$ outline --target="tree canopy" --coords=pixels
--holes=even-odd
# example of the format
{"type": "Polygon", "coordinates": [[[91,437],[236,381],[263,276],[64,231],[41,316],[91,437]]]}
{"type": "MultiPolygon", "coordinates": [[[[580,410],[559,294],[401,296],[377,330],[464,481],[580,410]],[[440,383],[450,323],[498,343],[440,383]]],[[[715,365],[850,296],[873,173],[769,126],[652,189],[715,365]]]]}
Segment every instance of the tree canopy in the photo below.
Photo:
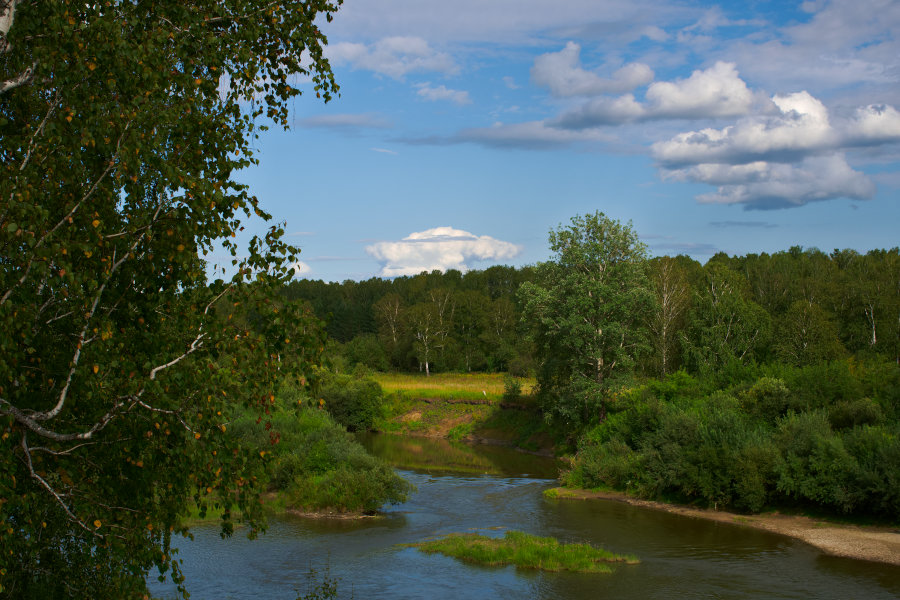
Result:
{"type": "Polygon", "coordinates": [[[0,0],[0,413],[2,436],[0,459],[0,588],[15,597],[129,597],[143,595],[147,571],[154,565],[180,579],[169,544],[180,514],[192,497],[203,510],[214,501],[224,505],[223,532],[230,533],[236,510],[250,520],[252,533],[260,526],[256,483],[266,452],[250,455],[227,434],[232,407],[249,404],[264,413],[273,399],[275,381],[288,372],[302,377],[322,349],[318,322],[295,305],[272,298],[290,276],[297,250],[282,241],[283,228],[276,223],[241,249],[235,239],[247,218],[271,218],[233,173],[254,162],[251,142],[269,123],[287,127],[290,101],[305,86],[327,102],[337,91],[316,20],[330,19],[342,0],[264,2],[257,0],[114,1],[96,2],[0,0]],[[208,282],[204,258],[222,245],[229,255],[231,280],[208,282]]]}
{"type": "Polygon", "coordinates": [[[646,249],[632,228],[597,212],[589,215],[573,217],[570,225],[551,230],[549,240],[555,258],[538,266],[534,283],[526,282],[520,287],[525,317],[529,321],[539,360],[538,383],[552,413],[577,422],[586,421],[590,411],[602,401],[611,377],[622,372],[629,373],[646,342],[644,322],[654,300],[645,271],[646,249]]]}

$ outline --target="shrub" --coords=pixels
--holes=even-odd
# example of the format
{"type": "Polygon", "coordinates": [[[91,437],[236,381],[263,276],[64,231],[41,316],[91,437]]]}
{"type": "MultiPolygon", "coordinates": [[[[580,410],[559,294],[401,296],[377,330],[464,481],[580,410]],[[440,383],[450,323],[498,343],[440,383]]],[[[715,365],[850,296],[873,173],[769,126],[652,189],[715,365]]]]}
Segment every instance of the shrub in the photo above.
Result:
{"type": "Polygon", "coordinates": [[[879,404],[868,398],[862,398],[853,401],[843,400],[833,405],[828,412],[828,419],[832,427],[836,430],[844,430],[863,425],[876,425],[882,422],[883,418],[882,410],[879,404]]]}
{"type": "Polygon", "coordinates": [[[745,412],[768,423],[774,424],[779,418],[785,415],[790,404],[790,393],[783,380],[769,377],[762,377],[752,387],[741,395],[741,404],[745,412]]]}
{"type": "Polygon", "coordinates": [[[412,487],[395,473],[386,463],[368,454],[358,442],[330,417],[326,411],[310,407],[290,409],[276,407],[268,429],[251,418],[244,418],[234,422],[229,430],[241,438],[242,443],[271,455],[268,468],[270,490],[284,494],[289,506],[311,511],[327,509],[352,512],[358,511],[373,512],[386,502],[396,503],[404,501],[412,487]],[[273,436],[279,441],[273,444],[273,436]]]}
{"type": "Polygon", "coordinates": [[[522,384],[516,377],[509,375],[505,375],[503,379],[504,387],[504,392],[502,398],[504,402],[518,402],[522,396],[522,384]]]}
{"type": "Polygon", "coordinates": [[[359,378],[352,376],[326,373],[321,380],[319,391],[319,395],[324,402],[326,409],[338,423],[343,424],[349,431],[364,431],[370,429],[377,418],[381,416],[383,407],[383,392],[377,382],[369,378],[359,378]]]}

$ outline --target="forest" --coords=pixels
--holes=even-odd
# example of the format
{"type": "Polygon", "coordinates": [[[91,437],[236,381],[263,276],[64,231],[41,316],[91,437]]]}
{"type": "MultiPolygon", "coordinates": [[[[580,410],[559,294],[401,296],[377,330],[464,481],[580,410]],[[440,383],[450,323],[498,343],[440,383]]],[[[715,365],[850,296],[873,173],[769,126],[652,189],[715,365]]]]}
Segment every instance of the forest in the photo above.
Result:
{"type": "Polygon", "coordinates": [[[562,481],[573,487],[622,489],[643,497],[755,512],[774,506],[891,520],[900,512],[900,271],[899,249],[869,251],[804,249],[740,256],[717,254],[703,264],[687,256],[649,258],[631,227],[597,213],[576,218],[550,232],[551,261],[521,268],[498,266],[464,273],[435,271],[414,276],[339,283],[303,280],[290,282],[283,295],[309,303],[330,337],[324,360],[336,372],[396,371],[433,372],[501,371],[538,379],[534,394],[546,420],[566,433],[560,447],[574,456],[562,481]]]}
{"type": "MultiPolygon", "coordinates": [[[[756,365],[776,363],[799,367],[854,357],[897,361],[900,354],[900,252],[897,248],[859,253],[852,250],[823,251],[796,246],[785,251],[732,257],[720,252],[703,264],[685,255],[649,258],[644,264],[648,286],[657,301],[640,324],[648,341],[638,356],[633,376],[663,376],[682,369],[693,374],[711,374],[728,365],[756,365]]],[[[424,371],[426,357],[431,371],[509,371],[523,376],[536,367],[533,343],[526,336],[520,285],[535,279],[535,267],[493,266],[483,270],[434,272],[388,279],[377,278],[339,283],[302,279],[292,281],[282,292],[287,300],[306,300],[326,326],[331,359],[344,367],[362,364],[374,370],[424,371]]]]}

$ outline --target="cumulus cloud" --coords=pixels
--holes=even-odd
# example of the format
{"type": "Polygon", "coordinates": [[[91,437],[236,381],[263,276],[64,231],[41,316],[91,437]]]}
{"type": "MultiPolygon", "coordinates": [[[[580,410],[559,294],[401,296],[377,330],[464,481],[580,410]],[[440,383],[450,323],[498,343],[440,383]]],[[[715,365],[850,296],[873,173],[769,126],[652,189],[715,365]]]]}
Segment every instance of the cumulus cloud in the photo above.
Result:
{"type": "Polygon", "coordinates": [[[762,161],[739,165],[703,164],[672,172],[673,177],[718,186],[716,192],[698,195],[697,200],[702,203],[721,204],[743,204],[745,209],[774,209],[801,206],[810,202],[841,198],[864,200],[872,197],[875,192],[875,185],[868,176],[851,168],[843,154],[837,153],[831,155],[807,157],[797,163],[771,163],[762,161]]]}
{"type": "Polygon", "coordinates": [[[535,59],[531,72],[532,81],[539,86],[547,87],[553,95],[560,97],[583,96],[592,96],[604,94],[616,94],[626,92],[647,84],[653,80],[654,74],[650,67],[642,63],[633,63],[625,65],[614,73],[611,78],[604,78],[595,73],[582,68],[580,62],[580,45],[570,41],[566,44],[565,48],[558,52],[543,54],[535,59]]]}
{"type": "Polygon", "coordinates": [[[549,122],[553,126],[568,129],[581,129],[607,125],[617,125],[641,120],[647,116],[647,109],[630,94],[615,98],[603,97],[594,99],[579,107],[567,111],[549,122]]]}
{"type": "Polygon", "coordinates": [[[796,156],[818,150],[832,149],[840,142],[837,133],[831,125],[827,109],[820,101],[804,91],[783,96],[775,96],[772,101],[777,110],[774,115],[760,115],[741,120],[735,125],[720,129],[709,128],[680,134],[670,140],[653,144],[653,155],[664,164],[681,164],[697,162],[715,162],[730,163],[747,162],[764,158],[796,156]]]}
{"type": "Polygon", "coordinates": [[[900,142],[900,113],[893,106],[873,105],[858,108],[849,118],[839,119],[833,123],[824,104],[804,91],[782,96],[773,96],[772,103],[776,109],[773,114],[758,115],[740,120],[734,125],[719,129],[710,128],[682,133],[669,140],[654,144],[652,150],[655,158],[667,166],[695,163],[746,163],[758,160],[790,160],[813,154],[826,154],[843,149],[900,142]]]}
{"type": "Polygon", "coordinates": [[[386,277],[391,277],[417,274],[423,271],[456,269],[462,271],[468,270],[467,262],[473,260],[501,260],[513,258],[521,252],[521,248],[517,245],[487,236],[477,236],[469,232],[448,227],[439,227],[413,233],[397,242],[379,242],[366,247],[366,252],[383,265],[379,275],[386,277]]]}
{"type": "Polygon", "coordinates": [[[330,61],[336,65],[348,64],[354,68],[367,70],[399,80],[403,79],[407,74],[415,72],[437,72],[447,74],[452,74],[458,71],[458,67],[450,55],[434,50],[426,40],[419,37],[407,36],[386,37],[372,44],[343,42],[327,46],[327,54],[330,61]]]}
{"type": "Polygon", "coordinates": [[[417,95],[429,101],[449,101],[459,105],[471,104],[471,100],[467,91],[449,89],[442,85],[433,88],[430,83],[423,83],[416,86],[418,88],[417,95]]]}
{"type": "Polygon", "coordinates": [[[726,204],[742,204],[747,208],[763,209],[799,206],[814,201],[841,198],[864,200],[874,196],[876,186],[867,175],[853,169],[847,162],[846,153],[849,149],[900,142],[900,112],[888,105],[871,105],[859,108],[848,117],[832,119],[825,105],[807,92],[773,96],[770,113],[743,118],[729,127],[686,132],[652,146],[652,153],[663,169],[664,178],[717,185],[717,192],[697,196],[700,202],[726,204]]]}
{"type": "Polygon", "coordinates": [[[857,108],[852,119],[844,125],[843,138],[848,145],[861,146],[895,142],[900,141],[900,111],[889,105],[871,105],[857,108]]]}
{"type": "Polygon", "coordinates": [[[306,263],[302,261],[296,261],[292,266],[295,276],[304,276],[308,274],[312,271],[311,267],[306,263]]]}
{"type": "Polygon", "coordinates": [[[654,82],[647,89],[645,103],[639,103],[630,93],[616,98],[605,97],[596,98],[579,107],[569,110],[553,121],[556,126],[572,129],[659,119],[697,119],[740,116],[750,113],[756,100],[753,94],[739,75],[734,63],[718,62],[707,70],[695,70],[689,78],[668,82],[654,82]]]}
{"type": "Polygon", "coordinates": [[[649,86],[646,97],[650,104],[650,112],[656,117],[697,118],[738,116],[748,114],[753,104],[753,95],[739,75],[734,63],[718,62],[709,69],[694,71],[689,78],[672,82],[656,82],[649,86]]]}

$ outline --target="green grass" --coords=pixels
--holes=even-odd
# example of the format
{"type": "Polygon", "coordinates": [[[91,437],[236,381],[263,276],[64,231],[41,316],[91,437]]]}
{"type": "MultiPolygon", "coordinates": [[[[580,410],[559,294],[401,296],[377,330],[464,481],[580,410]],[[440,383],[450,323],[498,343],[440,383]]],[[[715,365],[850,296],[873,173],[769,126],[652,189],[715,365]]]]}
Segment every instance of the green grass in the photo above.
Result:
{"type": "Polygon", "coordinates": [[[568,571],[588,573],[608,573],[612,572],[611,563],[638,564],[638,559],[631,555],[620,555],[586,544],[562,544],[552,537],[540,537],[517,531],[507,531],[503,538],[490,537],[478,534],[451,534],[437,539],[409,545],[427,553],[439,553],[473,563],[489,566],[514,565],[518,568],[548,571],[568,571]]]}
{"type": "MultiPolygon", "coordinates": [[[[448,400],[487,400],[491,402],[500,402],[504,392],[504,375],[497,373],[475,373],[471,374],[441,373],[428,376],[421,374],[395,373],[378,373],[372,376],[387,394],[399,393],[415,398],[436,398],[448,400]]],[[[522,385],[522,394],[528,394],[536,383],[532,378],[519,379],[522,385]]]]}

